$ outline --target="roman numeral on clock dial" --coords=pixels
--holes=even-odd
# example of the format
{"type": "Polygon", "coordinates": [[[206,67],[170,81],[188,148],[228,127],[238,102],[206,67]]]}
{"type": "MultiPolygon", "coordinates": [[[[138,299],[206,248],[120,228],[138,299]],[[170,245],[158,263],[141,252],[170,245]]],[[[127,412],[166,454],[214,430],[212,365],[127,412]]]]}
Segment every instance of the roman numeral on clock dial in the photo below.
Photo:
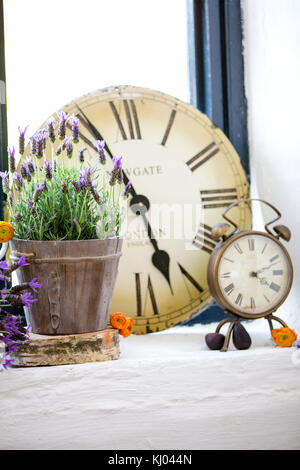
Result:
{"type": "MultiPolygon", "coordinates": [[[[143,314],[142,298],[141,279],[141,273],[134,273],[135,275],[136,296],[137,306],[137,316],[142,316],[143,314]]],[[[157,305],[157,302],[155,297],[150,275],[148,275],[147,286],[147,290],[146,295],[149,294],[152,307],[154,315],[158,315],[159,313],[157,305]]],[[[145,306],[145,301],[144,304],[145,306]]]]}
{"type": "Polygon", "coordinates": [[[216,142],[212,142],[204,148],[194,156],[187,161],[186,163],[189,168],[193,172],[203,165],[206,162],[219,152],[219,147],[218,149],[216,142]]]}
{"type": "Polygon", "coordinates": [[[162,146],[165,146],[175,119],[176,113],[176,109],[173,109],[171,112],[169,120],[161,143],[162,146]]]}
{"type": "Polygon", "coordinates": [[[209,226],[201,223],[196,235],[192,243],[197,247],[209,254],[211,254],[217,243],[216,242],[212,237],[211,234],[212,227],[209,226]]]}
{"type": "Polygon", "coordinates": [[[234,188],[226,188],[224,189],[220,189],[200,190],[201,197],[201,201],[204,209],[213,209],[217,208],[226,207],[230,204],[237,199],[237,190],[234,188]]]}
{"type": "Polygon", "coordinates": [[[138,117],[135,104],[133,100],[122,100],[122,104],[125,113],[127,125],[129,132],[129,137],[125,130],[125,127],[123,123],[116,107],[114,103],[110,100],[109,104],[122,136],[123,140],[136,139],[142,139],[138,117]]]}

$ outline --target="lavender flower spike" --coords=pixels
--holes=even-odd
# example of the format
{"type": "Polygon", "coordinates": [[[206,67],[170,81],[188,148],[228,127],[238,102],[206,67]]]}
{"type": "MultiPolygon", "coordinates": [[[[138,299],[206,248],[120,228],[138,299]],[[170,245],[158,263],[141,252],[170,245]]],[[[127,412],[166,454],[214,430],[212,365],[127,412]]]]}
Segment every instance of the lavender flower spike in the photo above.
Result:
{"type": "Polygon", "coordinates": [[[25,148],[25,134],[28,128],[28,126],[27,126],[22,130],[19,125],[18,129],[19,131],[19,151],[20,155],[23,155],[25,148]]]}
{"type": "Polygon", "coordinates": [[[63,180],[61,184],[61,189],[64,194],[66,194],[70,191],[68,191],[68,186],[66,182],[66,181],[63,180]]]}
{"type": "Polygon", "coordinates": [[[57,123],[57,121],[52,117],[49,118],[47,122],[48,132],[49,139],[52,144],[54,144],[56,139],[55,131],[54,127],[57,123]]]}
{"type": "Polygon", "coordinates": [[[44,153],[44,133],[41,131],[36,138],[37,153],[37,157],[40,158],[42,158],[44,153]]]}
{"type": "Polygon", "coordinates": [[[14,173],[16,169],[15,164],[15,149],[13,145],[11,148],[7,147],[7,148],[9,155],[9,162],[10,172],[13,173],[14,173]]]}
{"type": "Polygon", "coordinates": [[[126,185],[123,195],[124,198],[126,199],[128,197],[131,190],[132,185],[131,182],[128,182],[126,185]]]}
{"type": "Polygon", "coordinates": [[[2,184],[3,192],[6,194],[8,194],[10,190],[9,185],[9,176],[7,171],[3,172],[0,172],[0,176],[2,179],[2,184]]]}
{"type": "Polygon", "coordinates": [[[71,139],[69,137],[65,137],[64,141],[63,142],[63,148],[67,149],[66,150],[66,154],[69,159],[71,159],[73,154],[73,145],[71,139]]]}
{"type": "Polygon", "coordinates": [[[103,165],[106,163],[106,159],[104,151],[105,145],[105,141],[103,140],[98,140],[94,143],[94,147],[96,148],[99,158],[100,163],[103,165]]]}
{"type": "Polygon", "coordinates": [[[32,159],[33,158],[27,157],[26,159],[26,163],[28,172],[32,175],[35,173],[34,163],[32,159]]]}
{"type": "Polygon", "coordinates": [[[69,118],[67,114],[63,111],[59,112],[57,112],[57,114],[59,118],[60,122],[59,120],[58,136],[60,140],[64,140],[66,136],[66,123],[69,118]]]}
{"type": "Polygon", "coordinates": [[[31,152],[34,156],[36,154],[37,150],[37,146],[36,137],[34,136],[30,138],[31,152]]]}
{"type": "Polygon", "coordinates": [[[44,164],[45,166],[45,174],[47,179],[51,179],[52,177],[52,170],[51,165],[49,161],[50,160],[46,160],[44,164]]]}
{"type": "Polygon", "coordinates": [[[73,116],[71,117],[72,131],[72,139],[74,144],[80,143],[79,142],[79,120],[77,117],[73,116]]]}
{"type": "Polygon", "coordinates": [[[120,175],[122,171],[122,157],[114,157],[113,160],[113,165],[114,165],[113,169],[111,173],[109,184],[112,186],[116,184],[117,179],[120,183],[121,179],[120,175]]]}
{"type": "Polygon", "coordinates": [[[16,171],[13,175],[13,182],[17,191],[20,191],[22,189],[23,185],[23,181],[21,176],[16,171]]]}

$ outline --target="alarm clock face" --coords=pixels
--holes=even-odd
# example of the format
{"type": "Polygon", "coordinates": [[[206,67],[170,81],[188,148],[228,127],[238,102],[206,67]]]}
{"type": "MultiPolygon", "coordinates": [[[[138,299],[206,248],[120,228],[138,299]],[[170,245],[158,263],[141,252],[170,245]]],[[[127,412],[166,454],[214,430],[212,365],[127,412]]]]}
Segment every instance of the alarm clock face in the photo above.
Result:
{"type": "MultiPolygon", "coordinates": [[[[135,318],[134,333],[146,333],[165,329],[191,318],[206,308],[212,299],[207,285],[206,270],[209,257],[216,243],[212,240],[210,232],[212,226],[219,221],[225,207],[237,199],[248,197],[248,183],[238,155],[226,137],[208,118],[193,107],[165,94],[141,88],[121,86],[97,91],[86,95],[66,105],[63,110],[71,115],[75,115],[80,119],[81,145],[86,146],[91,165],[99,165],[97,155],[93,146],[95,140],[104,139],[106,143],[107,170],[111,169],[111,156],[123,156],[124,177],[132,183],[132,190],[128,199],[128,211],[124,226],[123,254],[120,261],[119,271],[112,302],[112,311],[121,311],[135,318]],[[141,211],[132,210],[141,206],[141,211]]],[[[251,214],[247,205],[234,209],[234,216],[240,229],[250,228],[251,214]]]]}
{"type": "Polygon", "coordinates": [[[252,232],[250,233],[236,237],[227,245],[222,253],[217,270],[217,278],[220,290],[224,303],[228,305],[229,310],[251,315],[265,314],[276,310],[286,297],[290,289],[292,280],[292,267],[289,255],[281,243],[271,237],[259,232],[252,232]]]}

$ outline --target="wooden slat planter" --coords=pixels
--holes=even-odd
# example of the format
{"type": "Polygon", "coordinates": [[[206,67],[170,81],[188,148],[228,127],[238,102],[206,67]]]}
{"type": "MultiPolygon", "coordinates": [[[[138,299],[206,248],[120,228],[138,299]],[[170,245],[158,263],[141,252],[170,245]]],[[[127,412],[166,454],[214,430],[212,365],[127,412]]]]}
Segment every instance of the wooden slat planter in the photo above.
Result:
{"type": "Polygon", "coordinates": [[[32,241],[13,239],[10,243],[12,260],[16,262],[23,254],[30,265],[17,270],[19,283],[31,281],[35,276],[42,285],[38,295],[38,302],[33,304],[31,308],[25,308],[26,317],[33,333],[47,335],[78,334],[99,331],[106,328],[110,312],[111,301],[117,273],[122,244],[122,239],[117,238],[73,241],[32,241]]]}
{"type": "Polygon", "coordinates": [[[30,340],[23,343],[20,349],[16,354],[14,367],[55,366],[53,365],[74,364],[114,360],[118,359],[120,354],[119,345],[119,330],[110,328],[97,332],[74,335],[58,335],[54,336],[40,335],[32,333],[30,336],[30,340]]]}

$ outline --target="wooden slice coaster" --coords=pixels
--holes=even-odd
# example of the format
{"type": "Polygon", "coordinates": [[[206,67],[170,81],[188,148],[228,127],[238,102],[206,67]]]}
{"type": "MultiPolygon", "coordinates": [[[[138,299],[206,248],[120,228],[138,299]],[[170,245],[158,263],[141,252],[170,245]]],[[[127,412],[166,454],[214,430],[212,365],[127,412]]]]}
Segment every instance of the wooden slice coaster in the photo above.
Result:
{"type": "Polygon", "coordinates": [[[77,364],[91,362],[114,360],[118,359],[120,354],[119,345],[119,332],[117,329],[109,328],[104,330],[90,333],[69,335],[42,335],[31,333],[30,340],[24,342],[19,350],[16,354],[14,367],[23,367],[50,366],[68,364],[77,364]]]}

